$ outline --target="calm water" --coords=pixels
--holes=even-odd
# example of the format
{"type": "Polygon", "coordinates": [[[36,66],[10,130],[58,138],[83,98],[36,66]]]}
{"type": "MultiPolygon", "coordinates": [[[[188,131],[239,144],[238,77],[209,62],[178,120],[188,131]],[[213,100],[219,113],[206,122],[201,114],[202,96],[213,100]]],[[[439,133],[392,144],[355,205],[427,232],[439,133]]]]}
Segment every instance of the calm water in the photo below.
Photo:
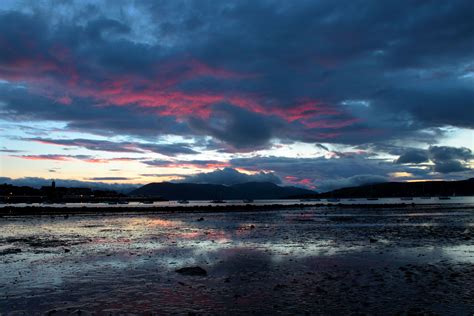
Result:
{"type": "Polygon", "coordinates": [[[79,310],[109,314],[126,312],[193,313],[215,314],[282,313],[350,314],[365,311],[380,314],[389,314],[421,311],[445,314],[468,314],[474,312],[474,209],[447,204],[371,210],[354,208],[314,207],[302,210],[287,210],[259,212],[231,212],[116,215],[0,217],[0,313],[17,311],[29,315],[54,310],[69,312],[79,310]],[[188,276],[175,273],[176,268],[199,266],[207,270],[207,276],[188,276]]]}
{"type": "MultiPolygon", "coordinates": [[[[451,197],[449,200],[441,200],[437,197],[432,197],[428,199],[416,197],[411,200],[403,200],[399,198],[381,198],[377,200],[357,199],[341,199],[336,202],[326,199],[320,199],[320,201],[311,200],[298,200],[294,199],[274,200],[256,200],[250,204],[257,205],[272,205],[276,204],[283,205],[304,204],[308,205],[319,204],[356,204],[403,204],[401,203],[410,204],[412,203],[425,205],[428,204],[457,204],[474,205],[474,196],[468,196],[466,197],[459,196],[455,197],[451,197]]],[[[0,204],[0,208],[5,206],[12,205],[19,207],[35,206],[40,207],[44,206],[51,207],[76,207],[80,206],[99,207],[120,207],[118,208],[128,207],[132,208],[137,206],[144,207],[153,207],[160,206],[167,207],[171,206],[190,207],[212,205],[223,205],[221,204],[213,204],[206,200],[201,201],[189,201],[189,204],[181,204],[176,201],[155,202],[152,204],[145,204],[138,202],[130,202],[129,204],[111,205],[107,203],[77,203],[55,204],[43,204],[37,203],[27,204],[23,203],[13,204],[0,204]]],[[[241,200],[227,200],[224,205],[244,205],[250,203],[246,203],[241,200]]]]}

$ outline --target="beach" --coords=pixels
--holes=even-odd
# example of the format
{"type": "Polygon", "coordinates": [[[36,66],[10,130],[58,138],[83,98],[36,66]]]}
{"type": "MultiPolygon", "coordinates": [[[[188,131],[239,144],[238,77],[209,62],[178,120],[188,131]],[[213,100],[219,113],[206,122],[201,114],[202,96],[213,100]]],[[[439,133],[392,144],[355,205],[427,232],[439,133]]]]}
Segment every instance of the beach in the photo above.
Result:
{"type": "Polygon", "coordinates": [[[0,314],[101,315],[120,315],[124,313],[197,315],[202,314],[413,314],[473,315],[474,306],[474,206],[460,204],[379,207],[323,205],[260,210],[256,209],[226,211],[201,208],[197,211],[134,212],[132,207],[125,213],[91,212],[83,215],[67,212],[44,215],[3,216],[0,220],[0,314]]]}

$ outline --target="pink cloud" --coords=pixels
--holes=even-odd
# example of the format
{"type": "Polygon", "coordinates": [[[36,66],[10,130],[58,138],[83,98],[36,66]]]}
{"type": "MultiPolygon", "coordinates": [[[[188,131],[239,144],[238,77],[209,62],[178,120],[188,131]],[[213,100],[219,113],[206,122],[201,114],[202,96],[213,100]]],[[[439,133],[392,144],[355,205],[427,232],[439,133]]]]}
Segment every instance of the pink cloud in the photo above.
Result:
{"type": "Polygon", "coordinates": [[[154,108],[156,115],[164,116],[173,116],[180,120],[195,116],[202,118],[208,118],[212,112],[212,106],[217,103],[226,102],[253,112],[278,117],[289,123],[299,123],[309,129],[319,128],[330,129],[337,129],[349,126],[360,121],[356,118],[338,118],[345,114],[339,109],[315,99],[302,98],[297,103],[287,107],[279,106],[276,101],[272,106],[264,106],[268,101],[266,97],[256,94],[232,92],[214,92],[210,91],[192,92],[179,90],[178,85],[189,80],[202,77],[211,77],[229,80],[251,79],[259,77],[255,74],[241,73],[209,65],[194,58],[189,58],[178,60],[170,60],[153,66],[154,77],[145,77],[129,74],[111,76],[97,71],[99,78],[95,79],[81,78],[77,71],[76,63],[69,49],[55,45],[51,48],[49,56],[39,56],[35,60],[19,59],[7,66],[0,66],[0,77],[13,81],[25,81],[31,84],[29,88],[34,92],[44,95],[55,100],[60,104],[69,105],[73,104],[73,97],[91,97],[101,106],[127,106],[132,104],[147,108],[154,108]],[[64,96],[64,90],[68,90],[68,95],[64,96]]]}
{"type": "Polygon", "coordinates": [[[16,155],[11,157],[29,160],[45,160],[64,161],[69,161],[74,159],[72,157],[60,155],[49,154],[47,155],[16,155]]]}

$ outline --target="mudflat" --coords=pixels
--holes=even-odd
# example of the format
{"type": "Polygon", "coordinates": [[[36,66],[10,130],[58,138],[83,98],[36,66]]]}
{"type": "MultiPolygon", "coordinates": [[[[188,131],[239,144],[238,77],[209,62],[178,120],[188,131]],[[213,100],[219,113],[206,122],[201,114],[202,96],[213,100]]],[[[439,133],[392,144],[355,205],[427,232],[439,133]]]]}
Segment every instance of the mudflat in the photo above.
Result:
{"type": "Polygon", "coordinates": [[[0,217],[0,314],[121,314],[126,312],[157,314],[358,314],[442,314],[471,315],[474,311],[474,208],[460,205],[417,205],[412,207],[308,207],[300,209],[254,210],[223,212],[164,212],[157,214],[135,214],[130,209],[127,214],[97,213],[74,215],[10,216],[0,217]]]}

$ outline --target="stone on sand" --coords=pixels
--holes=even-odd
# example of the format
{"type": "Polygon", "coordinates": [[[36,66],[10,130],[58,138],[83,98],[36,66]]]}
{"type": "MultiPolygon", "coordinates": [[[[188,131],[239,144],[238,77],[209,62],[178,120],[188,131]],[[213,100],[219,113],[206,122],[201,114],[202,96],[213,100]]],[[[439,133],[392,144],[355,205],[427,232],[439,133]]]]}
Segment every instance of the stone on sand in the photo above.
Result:
{"type": "Polygon", "coordinates": [[[185,275],[194,276],[205,276],[207,275],[207,271],[204,269],[198,266],[194,266],[196,267],[185,267],[175,270],[175,272],[185,275]]]}

